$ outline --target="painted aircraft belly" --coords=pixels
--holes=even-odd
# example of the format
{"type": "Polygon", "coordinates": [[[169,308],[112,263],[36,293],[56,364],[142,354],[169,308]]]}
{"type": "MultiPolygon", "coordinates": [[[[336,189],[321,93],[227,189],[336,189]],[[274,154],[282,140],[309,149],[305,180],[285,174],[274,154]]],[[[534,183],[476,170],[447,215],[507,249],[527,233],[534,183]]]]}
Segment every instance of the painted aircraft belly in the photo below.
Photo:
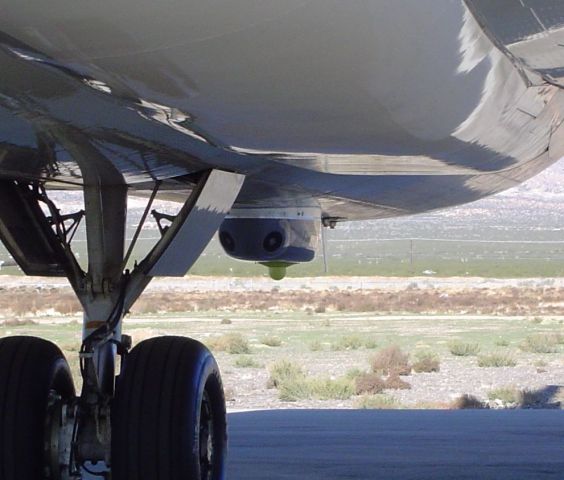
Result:
{"type": "MultiPolygon", "coordinates": [[[[62,108],[61,93],[40,100],[46,114],[95,138],[99,131],[124,131],[129,137],[139,134],[151,148],[159,137],[159,148],[174,150],[174,168],[161,170],[164,176],[191,172],[197,163],[182,170],[182,151],[204,164],[228,167],[253,175],[256,181],[322,196],[339,197],[395,210],[394,201],[380,195],[382,176],[389,185],[404,188],[415,177],[410,188],[419,198],[424,192],[413,185],[437,182],[432,176],[462,177],[450,183],[453,191],[432,205],[459,203],[464,196],[455,194],[456,184],[476,175],[500,175],[486,187],[472,187],[477,196],[511,186],[557,158],[558,148],[547,157],[552,134],[562,122],[562,94],[558,86],[547,83],[534,69],[523,74],[522,65],[500,48],[495,34],[486,34],[475,13],[479,3],[454,0],[362,0],[351,2],[332,0],[229,0],[192,1],[107,0],[80,4],[70,0],[53,0],[47,9],[39,0],[20,2],[2,0],[1,32],[52,60],[58,69],[82,77],[81,96],[70,96],[62,108]],[[93,119],[69,110],[70,104],[88,111],[90,104],[111,113],[114,122],[100,114],[93,119]],[[147,108],[157,113],[138,119],[147,108]],[[104,100],[86,100],[93,92],[104,100]],[[123,121],[137,111],[136,120],[123,121]]],[[[143,171],[130,171],[128,177],[143,179],[143,171]]],[[[416,205],[402,204],[401,212],[414,211],[416,205]]],[[[27,98],[36,94],[28,89],[20,95],[27,98]]],[[[561,61],[554,53],[551,64],[561,61]]]]}

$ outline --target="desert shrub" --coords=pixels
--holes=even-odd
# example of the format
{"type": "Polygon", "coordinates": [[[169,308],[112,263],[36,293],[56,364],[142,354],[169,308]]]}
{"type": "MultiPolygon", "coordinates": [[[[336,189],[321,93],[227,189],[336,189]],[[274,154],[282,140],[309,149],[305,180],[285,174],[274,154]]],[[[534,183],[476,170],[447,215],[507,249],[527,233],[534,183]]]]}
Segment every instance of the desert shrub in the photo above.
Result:
{"type": "Polygon", "coordinates": [[[318,340],[313,340],[309,345],[309,347],[310,351],[315,352],[323,350],[323,346],[321,342],[318,340]]]}
{"type": "Polygon", "coordinates": [[[531,319],[531,323],[536,324],[541,324],[543,322],[543,318],[539,317],[534,317],[531,319]]]}
{"type": "Polygon", "coordinates": [[[354,388],[351,381],[344,379],[323,379],[300,378],[290,381],[286,381],[279,386],[279,398],[283,401],[294,401],[311,399],[324,400],[345,400],[350,398],[354,393],[354,388]]]}
{"type": "Polygon", "coordinates": [[[341,351],[344,349],[341,343],[339,342],[334,342],[336,343],[331,343],[329,347],[330,347],[330,350],[334,352],[341,351]]]}
{"type": "Polygon", "coordinates": [[[363,341],[361,337],[354,335],[350,335],[352,336],[347,336],[341,339],[341,342],[345,348],[345,350],[356,350],[362,347],[363,343],[363,341]]]}
{"type": "Polygon", "coordinates": [[[411,385],[407,382],[401,379],[399,375],[395,374],[391,374],[388,378],[385,383],[385,389],[402,390],[406,390],[411,389],[411,385]]]}
{"type": "Polygon", "coordinates": [[[318,305],[314,310],[314,312],[318,314],[325,313],[326,311],[326,306],[324,305],[318,305]]]}
{"type": "Polygon", "coordinates": [[[37,325],[36,321],[32,319],[7,319],[3,322],[5,327],[21,327],[26,326],[37,325]]]}
{"type": "Polygon", "coordinates": [[[378,343],[373,339],[366,339],[364,342],[364,347],[367,349],[374,349],[378,348],[378,343]]]}
{"type": "Polygon", "coordinates": [[[382,394],[378,395],[373,395],[363,396],[357,399],[354,403],[355,408],[362,409],[396,409],[400,408],[399,403],[393,398],[387,395],[382,394]]]}
{"type": "Polygon", "coordinates": [[[362,347],[363,342],[361,338],[357,336],[351,335],[353,336],[345,336],[340,339],[335,343],[330,346],[333,351],[352,350],[357,350],[362,347]]]}
{"type": "Polygon", "coordinates": [[[277,388],[279,391],[279,398],[283,401],[294,401],[313,398],[320,400],[328,400],[332,399],[341,400],[350,398],[354,393],[354,387],[353,380],[346,377],[335,379],[320,379],[307,377],[300,366],[287,360],[283,360],[273,364],[270,368],[270,378],[267,386],[270,388],[277,388]]]}
{"type": "Polygon", "coordinates": [[[365,373],[360,369],[355,367],[350,369],[346,372],[345,377],[346,378],[350,380],[354,380],[365,373]]]}
{"type": "Polygon", "coordinates": [[[456,410],[465,409],[481,409],[485,408],[485,404],[480,400],[474,396],[467,394],[465,394],[454,400],[451,404],[451,409],[458,409],[456,410]]]}
{"type": "Polygon", "coordinates": [[[398,346],[390,346],[380,351],[372,358],[371,365],[372,371],[375,373],[380,373],[384,375],[389,375],[393,374],[402,375],[408,375],[411,371],[411,367],[409,364],[409,356],[403,352],[398,346]]]}
{"type": "Polygon", "coordinates": [[[220,323],[222,324],[220,325],[230,325],[234,322],[228,318],[223,318],[220,323]]]}
{"type": "Polygon", "coordinates": [[[278,347],[282,345],[282,342],[280,338],[273,336],[266,336],[261,339],[261,343],[267,346],[272,347],[278,347]]]}
{"type": "Polygon", "coordinates": [[[269,370],[270,376],[268,383],[268,388],[278,388],[282,385],[287,383],[288,384],[305,379],[305,374],[300,366],[292,362],[286,360],[282,360],[272,365],[269,370]]]}
{"type": "Polygon", "coordinates": [[[310,388],[312,397],[319,400],[344,400],[348,399],[355,394],[354,384],[351,380],[344,378],[337,379],[308,379],[308,383],[310,388]]]}
{"type": "Polygon", "coordinates": [[[288,379],[278,385],[278,391],[279,399],[283,401],[292,402],[311,398],[311,389],[309,384],[305,377],[303,378],[298,378],[288,379]]]}
{"type": "Polygon", "coordinates": [[[381,393],[386,387],[386,382],[382,379],[380,375],[373,373],[367,374],[362,374],[356,377],[355,382],[355,390],[357,395],[366,394],[374,394],[381,393]]]}
{"type": "Polygon", "coordinates": [[[469,343],[457,341],[449,343],[449,349],[452,355],[465,357],[466,356],[475,356],[480,352],[480,348],[479,344],[475,343],[469,343]]]}
{"type": "Polygon", "coordinates": [[[502,347],[506,347],[510,345],[510,342],[506,339],[499,337],[501,338],[496,339],[495,344],[497,346],[502,347]]]}
{"type": "Polygon", "coordinates": [[[485,355],[478,357],[478,367],[512,367],[516,366],[516,361],[510,356],[505,354],[493,353],[494,354],[485,355]]]}
{"type": "Polygon", "coordinates": [[[534,334],[536,335],[531,335],[525,338],[525,340],[521,343],[520,348],[524,351],[534,353],[556,353],[558,349],[557,346],[557,341],[553,335],[545,334],[534,334]]]}
{"type": "Polygon", "coordinates": [[[505,404],[515,404],[520,403],[520,394],[519,390],[515,387],[500,387],[489,392],[487,397],[491,400],[499,400],[505,404]]]}
{"type": "MultiPolygon", "coordinates": [[[[63,315],[71,315],[81,311],[81,306],[75,298],[68,298],[65,294],[55,300],[51,305],[53,309],[63,315]]],[[[38,309],[36,308],[32,308],[31,311],[34,312],[38,309]]]]}
{"type": "Polygon", "coordinates": [[[241,368],[261,368],[262,366],[255,360],[251,357],[247,356],[241,356],[237,358],[235,362],[235,366],[241,368]]]}
{"type": "Polygon", "coordinates": [[[416,360],[412,366],[413,370],[418,373],[425,373],[440,372],[440,361],[439,357],[435,354],[431,352],[420,352],[416,354],[416,360]]]}
{"type": "Polygon", "coordinates": [[[142,296],[136,303],[132,309],[133,312],[138,315],[144,315],[155,314],[159,312],[158,307],[153,300],[142,296]]]}
{"type": "Polygon", "coordinates": [[[321,379],[302,377],[296,377],[292,378],[287,378],[280,383],[278,388],[280,401],[294,401],[311,399],[324,400],[345,400],[350,398],[354,393],[354,387],[352,381],[345,378],[337,379],[321,379]]]}
{"type": "Polygon", "coordinates": [[[231,354],[247,354],[251,353],[249,342],[245,337],[238,333],[230,333],[208,340],[208,346],[213,350],[220,351],[224,351],[231,354]]]}

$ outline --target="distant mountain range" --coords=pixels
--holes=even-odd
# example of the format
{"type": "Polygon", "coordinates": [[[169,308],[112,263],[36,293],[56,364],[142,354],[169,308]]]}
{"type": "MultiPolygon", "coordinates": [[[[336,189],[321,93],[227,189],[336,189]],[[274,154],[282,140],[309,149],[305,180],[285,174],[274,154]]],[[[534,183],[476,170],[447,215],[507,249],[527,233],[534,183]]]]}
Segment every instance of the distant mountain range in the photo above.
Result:
{"type": "Polygon", "coordinates": [[[541,197],[549,197],[553,195],[564,195],[564,159],[561,160],[546,170],[542,172],[528,181],[512,189],[501,194],[507,196],[520,195],[524,193],[528,195],[537,195],[541,197]]]}

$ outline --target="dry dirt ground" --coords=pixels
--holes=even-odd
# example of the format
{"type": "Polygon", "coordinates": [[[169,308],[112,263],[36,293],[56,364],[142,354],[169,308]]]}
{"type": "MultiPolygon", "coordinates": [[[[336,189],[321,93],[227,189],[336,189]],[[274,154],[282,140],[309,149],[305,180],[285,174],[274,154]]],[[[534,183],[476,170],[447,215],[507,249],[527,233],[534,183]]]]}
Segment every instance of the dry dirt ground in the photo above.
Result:
{"type": "MultiPolygon", "coordinates": [[[[277,284],[264,279],[191,278],[178,280],[158,280],[152,285],[126,322],[125,331],[133,336],[135,342],[157,335],[174,334],[192,336],[212,346],[224,335],[240,335],[249,346],[246,355],[215,350],[222,371],[230,409],[281,408],[354,408],[363,400],[355,395],[340,399],[321,399],[308,395],[291,402],[281,400],[278,389],[267,387],[270,366],[284,360],[298,364],[309,378],[338,380],[354,371],[369,372],[371,357],[389,345],[397,345],[413,359],[421,352],[431,352],[440,359],[440,372],[414,373],[403,378],[411,389],[384,391],[395,407],[418,408],[448,408],[462,394],[472,394],[494,408],[512,406],[495,398],[491,392],[500,388],[531,391],[529,407],[556,408],[564,398],[561,387],[564,383],[564,279],[534,279],[528,280],[343,278],[293,279],[277,284]],[[549,353],[535,353],[522,348],[527,338],[541,335],[557,339],[549,353]],[[479,367],[480,355],[505,355],[515,361],[515,367],[479,367]],[[466,342],[480,346],[477,355],[458,357],[449,352],[452,341],[466,342]],[[273,336],[281,345],[268,346],[273,336]]],[[[0,335],[33,334],[56,340],[72,360],[76,360],[80,337],[78,308],[65,281],[48,282],[20,277],[2,277],[0,292],[0,335]]]]}

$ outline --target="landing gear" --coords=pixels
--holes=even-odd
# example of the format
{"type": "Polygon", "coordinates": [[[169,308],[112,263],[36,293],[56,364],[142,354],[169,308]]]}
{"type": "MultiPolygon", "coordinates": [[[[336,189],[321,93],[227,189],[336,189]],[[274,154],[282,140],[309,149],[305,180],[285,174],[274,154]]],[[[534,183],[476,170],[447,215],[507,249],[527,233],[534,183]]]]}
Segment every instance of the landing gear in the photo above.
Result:
{"type": "Polygon", "coordinates": [[[70,370],[65,358],[57,346],[45,340],[32,337],[9,337],[0,340],[0,479],[5,480],[34,480],[61,478],[60,472],[69,466],[60,464],[58,454],[52,455],[52,445],[58,443],[58,438],[51,438],[51,422],[53,418],[49,413],[55,411],[57,404],[70,403],[74,400],[75,392],[70,370]]]}
{"type": "MultiPolygon", "coordinates": [[[[80,395],[75,398],[68,366],[61,353],[53,344],[37,339],[0,339],[0,480],[78,480],[84,472],[115,480],[158,479],[222,480],[225,476],[226,438],[225,402],[218,367],[210,352],[197,341],[175,337],[145,341],[129,352],[129,338],[122,334],[123,318],[154,276],[184,276],[195,262],[233,205],[242,186],[244,176],[215,170],[200,173],[190,195],[176,216],[165,216],[171,224],[160,229],[161,237],[150,252],[130,270],[126,269],[133,244],[124,256],[126,207],[128,188],[120,172],[86,141],[75,144],[81,138],[79,132],[63,137],[67,151],[76,153],[84,184],[85,211],[62,216],[49,198],[43,185],[0,179],[0,238],[25,273],[39,275],[65,275],[68,279],[84,309],[83,339],[80,351],[80,369],[84,384],[80,395]],[[89,268],[84,272],[72,253],[71,242],[77,223],[85,217],[89,268]],[[122,373],[116,383],[116,354],[122,355],[122,373]]],[[[147,217],[160,183],[157,182],[143,218],[147,217]]]]}
{"type": "Polygon", "coordinates": [[[124,370],[119,378],[112,410],[112,480],[138,480],[150,478],[212,480],[225,479],[227,441],[225,404],[221,380],[217,365],[210,351],[197,341],[180,337],[163,337],[145,341],[134,348],[127,358],[124,370]]]}

